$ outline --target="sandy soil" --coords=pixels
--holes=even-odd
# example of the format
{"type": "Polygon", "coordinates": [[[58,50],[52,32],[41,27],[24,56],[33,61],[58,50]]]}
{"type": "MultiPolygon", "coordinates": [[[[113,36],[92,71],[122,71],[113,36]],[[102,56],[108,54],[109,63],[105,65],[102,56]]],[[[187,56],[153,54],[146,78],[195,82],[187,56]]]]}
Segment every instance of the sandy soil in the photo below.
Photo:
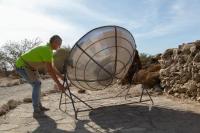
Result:
{"type": "MultiPolygon", "coordinates": [[[[50,108],[49,112],[41,113],[39,117],[33,118],[31,103],[25,104],[21,104],[4,116],[0,117],[0,132],[3,133],[69,133],[106,133],[110,132],[123,133],[200,133],[200,104],[192,101],[183,101],[175,99],[172,99],[164,95],[158,96],[152,96],[155,103],[152,109],[149,102],[138,103],[139,97],[133,96],[134,90],[140,90],[132,85],[129,97],[126,101],[123,96],[113,97],[117,95],[121,89],[116,85],[101,91],[93,91],[95,92],[88,91],[84,94],[78,94],[76,89],[72,87],[72,92],[92,106],[94,110],[89,110],[78,113],[78,120],[75,120],[72,106],[69,99],[67,99],[67,106],[63,105],[61,106],[62,110],[66,110],[67,112],[60,111],[58,107],[60,97],[60,93],[50,94],[42,98],[42,101],[45,106],[50,108]]],[[[7,94],[12,97],[11,93],[15,93],[14,97],[18,98],[24,94],[28,95],[30,90],[26,84],[11,88],[10,93],[6,93],[7,94]]],[[[52,80],[43,81],[43,89],[51,88],[52,80]]],[[[75,103],[76,109],[83,110],[88,108],[80,102],[75,103]]],[[[6,90],[9,88],[3,88],[5,94],[6,90]]],[[[5,96],[1,95],[1,98],[5,99],[5,96]]],[[[148,99],[148,97],[144,95],[144,99],[148,99]]]]}
{"type": "MultiPolygon", "coordinates": [[[[0,87],[0,107],[3,103],[4,104],[11,99],[18,100],[23,100],[25,98],[30,98],[32,93],[32,87],[27,83],[23,84],[9,87],[0,87]]],[[[42,80],[42,84],[41,91],[43,92],[54,89],[53,86],[54,86],[54,82],[50,79],[46,79],[48,80],[42,80]]],[[[5,83],[5,82],[9,82],[7,81],[2,81],[5,80],[9,80],[4,78],[5,79],[1,79],[1,81],[5,83]]],[[[10,78],[10,82],[14,82],[16,80],[11,80],[10,78]]]]}

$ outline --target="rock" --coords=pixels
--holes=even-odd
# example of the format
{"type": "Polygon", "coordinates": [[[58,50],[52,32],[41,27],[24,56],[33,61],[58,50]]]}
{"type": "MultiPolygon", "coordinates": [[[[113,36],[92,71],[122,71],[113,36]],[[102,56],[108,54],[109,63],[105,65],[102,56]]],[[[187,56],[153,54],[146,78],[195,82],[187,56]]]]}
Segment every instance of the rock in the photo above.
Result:
{"type": "Polygon", "coordinates": [[[159,85],[161,84],[157,84],[153,86],[153,91],[156,92],[163,92],[163,88],[159,85]]]}
{"type": "Polygon", "coordinates": [[[192,53],[196,53],[197,48],[196,47],[195,45],[194,45],[190,47],[190,52],[192,53]]]}
{"type": "Polygon", "coordinates": [[[187,57],[183,55],[181,56],[179,56],[178,61],[179,64],[181,65],[186,63],[187,59],[187,57]]]}
{"type": "Polygon", "coordinates": [[[171,57],[173,54],[173,49],[167,49],[161,56],[162,61],[164,58],[164,60],[171,59],[171,57]]]}
{"type": "Polygon", "coordinates": [[[193,76],[193,80],[197,82],[200,82],[200,74],[199,73],[195,73],[193,76]]]}
{"type": "Polygon", "coordinates": [[[3,104],[0,108],[0,116],[1,116],[5,114],[9,111],[9,106],[7,104],[3,104]]]}
{"type": "Polygon", "coordinates": [[[164,91],[167,92],[169,94],[174,94],[174,93],[173,89],[169,89],[164,91]]]}
{"type": "Polygon", "coordinates": [[[184,44],[182,48],[181,47],[181,51],[183,52],[183,54],[189,55],[191,53],[190,49],[192,45],[188,44],[184,44]]]}
{"type": "Polygon", "coordinates": [[[196,62],[200,62],[200,53],[197,53],[194,58],[193,61],[196,62]]]}
{"type": "Polygon", "coordinates": [[[32,103],[32,98],[24,98],[23,101],[25,103],[32,103]]]}
{"type": "Polygon", "coordinates": [[[21,84],[27,83],[26,82],[24,79],[20,78],[19,81],[20,85],[21,84]]]}
{"type": "Polygon", "coordinates": [[[181,45],[180,44],[178,48],[170,49],[166,50],[161,56],[161,59],[160,64],[162,69],[160,71],[160,78],[162,87],[164,87],[166,92],[171,95],[182,98],[190,98],[194,100],[197,100],[200,95],[200,41],[196,41],[196,42],[189,43],[185,43],[181,45]]]}
{"type": "Polygon", "coordinates": [[[200,102],[200,97],[198,97],[197,100],[198,101],[200,102]]]}
{"type": "Polygon", "coordinates": [[[78,93],[82,94],[86,93],[86,90],[82,89],[80,89],[79,88],[78,93]]]}
{"type": "Polygon", "coordinates": [[[196,85],[199,89],[200,87],[200,83],[197,83],[196,85]]]}
{"type": "Polygon", "coordinates": [[[179,93],[174,93],[175,98],[176,97],[179,97],[179,93]]]}
{"type": "Polygon", "coordinates": [[[19,101],[13,100],[9,100],[7,103],[8,106],[10,110],[15,108],[21,103],[19,101]]]}
{"type": "Polygon", "coordinates": [[[13,86],[18,85],[20,85],[20,81],[18,80],[17,80],[13,82],[13,86]]]}
{"type": "Polygon", "coordinates": [[[13,86],[11,82],[10,82],[6,84],[6,87],[10,87],[13,86]]]}

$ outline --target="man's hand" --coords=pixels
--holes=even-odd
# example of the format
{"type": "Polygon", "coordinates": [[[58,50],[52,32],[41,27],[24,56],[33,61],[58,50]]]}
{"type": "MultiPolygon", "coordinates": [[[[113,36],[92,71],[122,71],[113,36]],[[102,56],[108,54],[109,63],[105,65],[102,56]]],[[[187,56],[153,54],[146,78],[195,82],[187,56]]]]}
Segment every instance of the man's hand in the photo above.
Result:
{"type": "Polygon", "coordinates": [[[63,85],[59,85],[59,86],[56,84],[54,84],[54,89],[60,91],[64,92],[66,89],[63,85]]]}
{"type": "Polygon", "coordinates": [[[58,89],[63,92],[65,91],[65,87],[61,84],[56,75],[56,73],[52,65],[52,63],[47,63],[47,68],[48,72],[51,76],[54,81],[55,81],[58,86],[58,89]]]}
{"type": "Polygon", "coordinates": [[[60,79],[64,81],[64,77],[57,69],[54,64],[55,63],[52,63],[52,67],[55,73],[60,79]]]}
{"type": "Polygon", "coordinates": [[[63,92],[65,92],[66,89],[63,85],[59,84],[58,87],[59,90],[63,92]]]}
{"type": "Polygon", "coordinates": [[[64,81],[64,76],[62,74],[60,78],[62,78],[60,79],[64,81]]]}

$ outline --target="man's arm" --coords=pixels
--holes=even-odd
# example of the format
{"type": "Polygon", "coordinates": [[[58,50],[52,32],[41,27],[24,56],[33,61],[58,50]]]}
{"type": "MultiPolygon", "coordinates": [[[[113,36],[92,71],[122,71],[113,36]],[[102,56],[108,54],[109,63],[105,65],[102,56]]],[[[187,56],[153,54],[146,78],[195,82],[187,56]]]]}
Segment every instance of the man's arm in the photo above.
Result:
{"type": "Polygon", "coordinates": [[[63,85],[61,84],[56,75],[56,73],[52,65],[53,64],[49,62],[47,63],[46,64],[48,73],[50,74],[52,78],[56,83],[58,86],[60,90],[64,91],[65,89],[63,85]]]}
{"type": "Polygon", "coordinates": [[[64,77],[58,70],[55,66],[53,62],[52,64],[53,68],[57,76],[64,81],[64,77]]]}

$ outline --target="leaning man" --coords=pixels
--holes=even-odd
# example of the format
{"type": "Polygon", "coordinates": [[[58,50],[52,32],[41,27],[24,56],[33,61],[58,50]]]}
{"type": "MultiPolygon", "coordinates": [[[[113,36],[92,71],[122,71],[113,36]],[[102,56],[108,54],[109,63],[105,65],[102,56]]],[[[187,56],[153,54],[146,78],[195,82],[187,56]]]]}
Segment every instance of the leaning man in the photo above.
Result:
{"type": "Polygon", "coordinates": [[[46,69],[52,78],[56,83],[61,91],[63,91],[65,90],[63,85],[61,83],[58,78],[62,79],[63,81],[63,77],[55,67],[54,68],[53,61],[53,50],[57,50],[61,46],[62,40],[58,35],[55,35],[51,37],[49,43],[48,43],[45,45],[40,45],[26,52],[19,57],[16,62],[16,69],[17,73],[27,81],[32,87],[32,102],[34,113],[33,111],[33,116],[37,115],[45,111],[49,110],[49,109],[42,106],[40,98],[41,94],[41,82],[39,78],[39,76],[38,69],[42,67],[46,69]]]}

